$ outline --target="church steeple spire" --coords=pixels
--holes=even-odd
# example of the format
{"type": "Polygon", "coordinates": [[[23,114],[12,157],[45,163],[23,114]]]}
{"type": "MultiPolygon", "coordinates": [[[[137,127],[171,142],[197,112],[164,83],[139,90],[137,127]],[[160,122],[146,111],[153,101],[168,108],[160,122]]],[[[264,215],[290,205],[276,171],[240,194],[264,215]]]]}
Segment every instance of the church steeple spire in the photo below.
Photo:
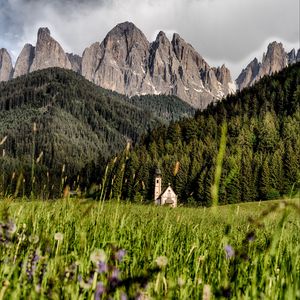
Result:
{"type": "Polygon", "coordinates": [[[159,195],[160,197],[162,190],[162,174],[159,168],[157,168],[155,172],[155,182],[154,197],[154,201],[156,205],[159,205],[160,203],[159,195]]]}

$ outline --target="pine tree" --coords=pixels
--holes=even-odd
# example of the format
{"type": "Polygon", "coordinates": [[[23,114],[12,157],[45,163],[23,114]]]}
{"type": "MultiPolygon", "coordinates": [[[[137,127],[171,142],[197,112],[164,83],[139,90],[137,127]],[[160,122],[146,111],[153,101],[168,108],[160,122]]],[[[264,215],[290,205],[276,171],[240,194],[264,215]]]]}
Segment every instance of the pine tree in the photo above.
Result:
{"type": "Polygon", "coordinates": [[[261,200],[266,200],[269,198],[270,188],[270,173],[269,166],[268,157],[266,156],[261,167],[260,173],[259,184],[259,196],[261,200]]]}
{"type": "Polygon", "coordinates": [[[299,162],[296,157],[295,152],[290,141],[288,141],[285,148],[285,152],[283,161],[284,175],[284,193],[288,195],[289,195],[295,191],[295,188],[297,188],[299,183],[299,162]]]}

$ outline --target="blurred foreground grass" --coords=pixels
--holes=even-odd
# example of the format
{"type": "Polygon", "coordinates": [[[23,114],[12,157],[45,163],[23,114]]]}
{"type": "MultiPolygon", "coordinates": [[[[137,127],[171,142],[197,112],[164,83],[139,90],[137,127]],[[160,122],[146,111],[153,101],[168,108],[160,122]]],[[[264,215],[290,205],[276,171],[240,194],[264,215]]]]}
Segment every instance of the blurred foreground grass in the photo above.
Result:
{"type": "Polygon", "coordinates": [[[300,299],[300,216],[297,207],[299,200],[288,201],[284,203],[277,201],[232,205],[214,208],[176,208],[158,207],[119,203],[106,203],[76,200],[60,200],[53,202],[35,201],[31,202],[2,199],[0,203],[0,280],[1,284],[0,299],[105,299],[110,296],[114,299],[215,299],[223,298],[240,299],[300,299]],[[124,251],[121,260],[115,255],[124,251]]]}

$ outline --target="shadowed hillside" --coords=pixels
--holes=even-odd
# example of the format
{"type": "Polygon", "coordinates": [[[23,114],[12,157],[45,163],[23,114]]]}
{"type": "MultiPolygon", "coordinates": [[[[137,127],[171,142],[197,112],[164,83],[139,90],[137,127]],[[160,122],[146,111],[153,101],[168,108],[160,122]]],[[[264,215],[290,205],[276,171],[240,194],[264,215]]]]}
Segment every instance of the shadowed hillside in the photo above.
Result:
{"type": "Polygon", "coordinates": [[[157,126],[179,118],[193,114],[194,110],[188,105],[176,97],[156,96],[130,98],[99,88],[74,72],[57,68],[35,72],[0,85],[0,140],[7,135],[7,140],[0,147],[1,152],[5,149],[5,154],[1,160],[1,168],[4,172],[5,181],[9,184],[11,175],[14,172],[27,174],[31,173],[33,158],[38,178],[45,177],[47,184],[54,181],[49,179],[47,174],[48,170],[51,176],[60,178],[62,169],[65,164],[63,176],[72,176],[76,178],[77,174],[82,173],[85,179],[89,178],[91,172],[104,164],[104,161],[125,147],[127,140],[135,144],[143,134],[157,126]],[[35,122],[36,130],[32,130],[35,122]]]}

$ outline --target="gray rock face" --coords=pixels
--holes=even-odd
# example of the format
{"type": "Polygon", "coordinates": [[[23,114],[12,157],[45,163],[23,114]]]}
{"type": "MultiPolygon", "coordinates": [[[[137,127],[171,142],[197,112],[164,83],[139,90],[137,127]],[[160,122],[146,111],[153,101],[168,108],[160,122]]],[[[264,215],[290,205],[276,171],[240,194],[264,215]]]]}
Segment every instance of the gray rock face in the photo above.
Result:
{"type": "Polygon", "coordinates": [[[102,57],[102,48],[100,47],[100,43],[97,42],[93,44],[90,47],[85,49],[83,53],[82,58],[81,73],[84,77],[90,81],[94,82],[95,80],[95,74],[99,64],[102,57]]]}
{"type": "Polygon", "coordinates": [[[238,89],[241,90],[252,85],[257,77],[260,69],[260,65],[261,65],[258,61],[256,57],[245,69],[243,69],[241,73],[237,79],[236,82],[238,89]]]}
{"type": "Polygon", "coordinates": [[[102,87],[116,91],[124,94],[131,95],[138,92],[140,86],[144,79],[147,66],[149,43],[143,33],[131,23],[126,22],[118,25],[108,33],[102,44],[96,43],[84,51],[82,62],[82,75],[96,84],[102,87]]]}
{"type": "Polygon", "coordinates": [[[188,44],[177,34],[174,35],[171,43],[164,33],[160,32],[154,42],[150,44],[143,33],[132,23],[126,22],[118,25],[110,31],[102,43],[96,43],[92,45],[84,51],[82,61],[82,75],[96,84],[101,86],[130,96],[146,94],[160,94],[175,95],[179,97],[197,108],[205,108],[210,102],[215,101],[230,93],[235,92],[235,84],[232,82],[229,70],[224,66],[220,68],[216,69],[211,68],[192,46],[188,44]]]}
{"type": "Polygon", "coordinates": [[[296,58],[296,62],[300,62],[300,50],[299,48],[297,54],[296,58]]]}
{"type": "Polygon", "coordinates": [[[274,43],[269,44],[268,48],[267,53],[263,55],[262,63],[259,70],[258,77],[261,78],[266,75],[270,75],[276,72],[278,72],[284,68],[288,65],[287,59],[287,55],[283,47],[282,43],[272,42],[274,43]]]}
{"type": "Polygon", "coordinates": [[[54,40],[50,35],[50,30],[47,28],[40,28],[38,31],[38,35],[37,42],[35,50],[35,55],[31,66],[30,67],[30,72],[51,67],[59,67],[67,69],[71,69],[71,64],[67,56],[62,48],[57,41],[54,40]]]}
{"type": "Polygon", "coordinates": [[[81,67],[82,61],[82,57],[81,57],[78,55],[72,53],[68,53],[66,54],[71,64],[71,66],[72,70],[80,74],[81,74],[81,67]]]}
{"type": "Polygon", "coordinates": [[[3,81],[8,81],[10,78],[11,80],[13,70],[12,61],[10,56],[7,50],[3,48],[1,49],[0,50],[0,82],[3,81]]]}
{"type": "Polygon", "coordinates": [[[293,49],[288,53],[287,54],[288,65],[290,65],[296,63],[296,53],[295,49],[293,49]]]}
{"type": "Polygon", "coordinates": [[[270,75],[281,70],[289,65],[293,64],[297,62],[297,57],[294,49],[288,53],[286,53],[283,47],[282,43],[273,42],[268,45],[267,53],[263,55],[263,58],[261,63],[258,62],[256,58],[245,68],[236,80],[237,87],[241,90],[242,89],[250,86],[266,75],[270,75]]]}
{"type": "Polygon", "coordinates": [[[22,50],[16,62],[13,78],[15,78],[29,73],[30,68],[33,62],[35,54],[35,47],[34,47],[30,44],[26,44],[22,50]]]}

